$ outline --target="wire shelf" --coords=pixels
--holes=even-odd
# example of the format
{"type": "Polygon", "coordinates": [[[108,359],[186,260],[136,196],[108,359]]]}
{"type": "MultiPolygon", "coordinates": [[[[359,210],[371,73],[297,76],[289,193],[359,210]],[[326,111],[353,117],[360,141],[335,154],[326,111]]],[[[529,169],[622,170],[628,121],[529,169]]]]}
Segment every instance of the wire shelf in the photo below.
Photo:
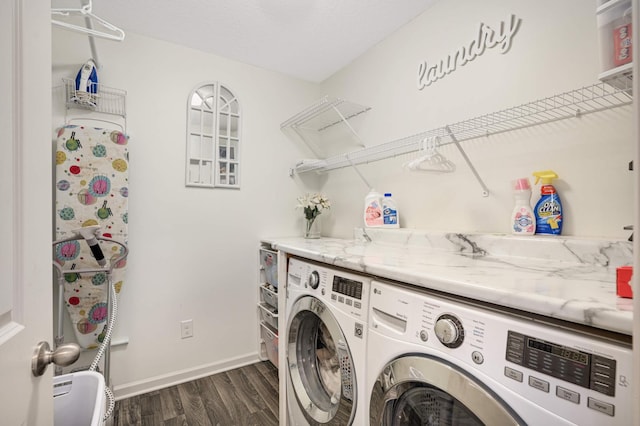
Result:
{"type": "Polygon", "coordinates": [[[126,118],[126,91],[105,86],[98,83],[93,83],[89,91],[76,90],[75,80],[71,79],[63,79],[65,90],[66,109],[74,108],[85,109],[97,112],[121,116],[126,118]]]}
{"type": "Polygon", "coordinates": [[[370,107],[360,105],[338,98],[325,96],[312,105],[287,120],[281,124],[281,129],[291,128],[296,129],[306,129],[318,131],[322,131],[330,127],[368,111],[370,107]]]}
{"type": "Polygon", "coordinates": [[[420,150],[421,141],[426,138],[440,137],[439,146],[476,138],[510,131],[547,123],[631,104],[633,99],[632,92],[632,75],[622,75],[613,79],[496,112],[480,116],[389,142],[321,160],[306,160],[298,163],[294,168],[297,173],[314,171],[321,172],[385,159],[420,150]]]}

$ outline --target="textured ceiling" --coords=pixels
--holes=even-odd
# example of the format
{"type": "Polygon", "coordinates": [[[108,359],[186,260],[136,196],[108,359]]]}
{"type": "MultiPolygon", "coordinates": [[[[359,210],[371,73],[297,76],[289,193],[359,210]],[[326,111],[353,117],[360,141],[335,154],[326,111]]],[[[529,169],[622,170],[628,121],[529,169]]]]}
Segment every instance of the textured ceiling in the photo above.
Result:
{"type": "MultiPolygon", "coordinates": [[[[313,82],[321,82],[421,13],[437,0],[93,0],[93,12],[101,18],[125,30],[197,49],[313,82]]],[[[52,7],[79,7],[80,0],[52,0],[52,7]]]]}

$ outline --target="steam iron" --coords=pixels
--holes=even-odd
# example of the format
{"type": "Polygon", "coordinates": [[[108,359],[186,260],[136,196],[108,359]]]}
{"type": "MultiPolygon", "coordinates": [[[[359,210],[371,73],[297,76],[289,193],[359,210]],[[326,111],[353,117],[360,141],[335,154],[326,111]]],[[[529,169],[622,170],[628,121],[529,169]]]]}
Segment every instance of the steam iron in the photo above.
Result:
{"type": "Polygon", "coordinates": [[[93,60],[89,59],[81,68],[76,75],[75,84],[75,96],[71,97],[74,102],[94,108],[97,106],[98,79],[96,66],[93,60]]]}

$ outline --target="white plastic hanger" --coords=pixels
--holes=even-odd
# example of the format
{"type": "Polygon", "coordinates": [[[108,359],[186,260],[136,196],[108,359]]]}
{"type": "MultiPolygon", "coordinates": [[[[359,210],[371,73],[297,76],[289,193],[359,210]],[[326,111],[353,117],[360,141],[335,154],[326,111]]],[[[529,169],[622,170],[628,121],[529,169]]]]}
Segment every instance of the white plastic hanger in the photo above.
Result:
{"type": "Polygon", "coordinates": [[[441,154],[436,149],[440,142],[440,137],[436,136],[437,137],[428,137],[421,140],[420,145],[420,150],[423,154],[419,157],[404,164],[405,167],[412,171],[431,172],[439,172],[443,173],[448,172],[452,172],[456,170],[456,165],[441,154]]]}
{"type": "Polygon", "coordinates": [[[84,26],[74,24],[58,20],[52,18],[52,24],[59,26],[63,28],[88,34],[92,36],[118,41],[124,40],[125,34],[123,30],[117,27],[92,13],[92,0],[89,0],[88,4],[79,9],[59,8],[51,10],[52,15],[58,15],[68,17],[73,17],[75,16],[84,17],[88,25],[84,26]],[[110,32],[101,31],[93,28],[90,22],[96,22],[102,27],[110,31],[110,32]]]}

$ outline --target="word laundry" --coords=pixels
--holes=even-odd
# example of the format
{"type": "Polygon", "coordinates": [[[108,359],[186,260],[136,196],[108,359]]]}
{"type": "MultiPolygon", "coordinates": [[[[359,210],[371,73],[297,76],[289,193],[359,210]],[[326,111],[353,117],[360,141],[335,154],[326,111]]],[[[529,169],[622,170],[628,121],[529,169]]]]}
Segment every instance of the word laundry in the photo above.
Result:
{"type": "Polygon", "coordinates": [[[457,66],[463,66],[468,62],[483,54],[487,48],[500,47],[500,53],[504,54],[510,49],[513,37],[519,29],[522,20],[512,14],[507,24],[502,20],[499,31],[496,31],[484,23],[481,23],[479,29],[477,37],[468,44],[461,47],[454,53],[434,64],[430,65],[425,61],[421,62],[418,67],[417,81],[418,89],[421,90],[450,73],[456,70],[457,66]]]}

